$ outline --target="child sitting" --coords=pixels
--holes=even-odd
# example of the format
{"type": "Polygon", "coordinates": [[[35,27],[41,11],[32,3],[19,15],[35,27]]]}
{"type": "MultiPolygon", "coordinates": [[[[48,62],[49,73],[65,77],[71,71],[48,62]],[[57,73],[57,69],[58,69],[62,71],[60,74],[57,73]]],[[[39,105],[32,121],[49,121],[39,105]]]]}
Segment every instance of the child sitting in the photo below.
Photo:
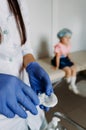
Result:
{"type": "Polygon", "coordinates": [[[71,30],[65,28],[61,30],[60,30],[57,35],[57,36],[59,39],[60,40],[59,43],[57,43],[54,47],[54,51],[55,55],[53,59],[51,61],[52,65],[56,67],[56,68],[63,69],[61,70],[65,71],[65,75],[67,83],[70,83],[69,88],[70,89],[75,93],[78,94],[79,92],[76,85],[75,86],[76,78],[76,68],[74,64],[71,60],[69,54],[71,48],[70,39],[72,35],[72,34],[71,30]]]}

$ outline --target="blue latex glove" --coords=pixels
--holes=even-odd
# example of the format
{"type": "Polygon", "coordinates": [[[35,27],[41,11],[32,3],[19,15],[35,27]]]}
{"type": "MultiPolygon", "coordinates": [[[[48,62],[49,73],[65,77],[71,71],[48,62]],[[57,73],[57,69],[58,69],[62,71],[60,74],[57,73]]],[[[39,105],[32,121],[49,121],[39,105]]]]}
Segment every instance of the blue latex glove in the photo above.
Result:
{"type": "MultiPolygon", "coordinates": [[[[51,95],[51,94],[53,91],[52,85],[50,79],[48,75],[42,67],[36,62],[32,62],[26,67],[26,71],[27,71],[29,75],[29,79],[31,86],[33,89],[37,94],[40,93],[46,93],[46,95],[51,95]]],[[[46,107],[41,105],[40,107],[46,111],[48,111],[49,108],[46,107]]]]}
{"type": "Polygon", "coordinates": [[[27,114],[23,108],[27,109],[28,110],[33,114],[35,114],[33,115],[37,114],[36,104],[37,105],[39,104],[39,100],[38,97],[32,89],[33,88],[29,87],[25,84],[19,79],[17,77],[5,74],[0,74],[0,114],[2,114],[9,118],[13,118],[15,115],[16,114],[23,118],[26,118],[27,116],[27,114]]]}

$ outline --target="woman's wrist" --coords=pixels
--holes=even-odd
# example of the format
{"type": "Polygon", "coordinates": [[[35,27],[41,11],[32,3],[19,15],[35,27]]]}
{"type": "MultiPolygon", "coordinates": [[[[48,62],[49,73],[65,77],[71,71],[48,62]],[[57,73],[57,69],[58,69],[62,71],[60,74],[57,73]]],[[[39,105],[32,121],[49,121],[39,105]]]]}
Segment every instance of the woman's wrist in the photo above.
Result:
{"type": "Polygon", "coordinates": [[[28,54],[23,57],[23,63],[25,68],[28,67],[26,66],[32,62],[35,62],[36,61],[33,55],[32,54],[28,54]]]}

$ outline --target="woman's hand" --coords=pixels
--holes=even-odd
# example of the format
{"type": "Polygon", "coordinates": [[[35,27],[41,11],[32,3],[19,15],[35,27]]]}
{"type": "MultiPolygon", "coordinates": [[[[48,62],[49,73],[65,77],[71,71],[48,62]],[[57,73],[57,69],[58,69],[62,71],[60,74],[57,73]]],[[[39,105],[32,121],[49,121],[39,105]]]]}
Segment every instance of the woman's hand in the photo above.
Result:
{"type": "MultiPolygon", "coordinates": [[[[37,94],[40,93],[46,93],[46,95],[51,95],[51,94],[53,91],[52,85],[50,79],[48,75],[42,67],[36,62],[32,62],[26,67],[26,71],[28,72],[30,83],[32,88],[37,94]]],[[[47,110],[49,109],[43,106],[40,107],[43,108],[41,109],[47,110]]]]}
{"type": "Polygon", "coordinates": [[[35,114],[33,115],[37,114],[36,104],[37,105],[39,104],[39,100],[37,95],[35,93],[31,88],[32,87],[30,87],[25,84],[19,79],[17,77],[5,74],[0,74],[0,114],[2,114],[9,118],[11,118],[15,116],[15,114],[19,115],[20,117],[25,118],[27,117],[27,115],[24,109],[23,108],[27,109],[28,110],[33,114],[35,114]]]}

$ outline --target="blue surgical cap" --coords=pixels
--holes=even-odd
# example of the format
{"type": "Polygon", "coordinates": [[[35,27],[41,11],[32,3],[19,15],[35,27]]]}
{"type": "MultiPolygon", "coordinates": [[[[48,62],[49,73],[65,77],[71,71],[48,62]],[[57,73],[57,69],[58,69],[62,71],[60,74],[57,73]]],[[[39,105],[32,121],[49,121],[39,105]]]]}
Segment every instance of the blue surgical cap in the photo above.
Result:
{"type": "Polygon", "coordinates": [[[67,36],[71,37],[72,35],[72,31],[66,28],[65,28],[61,30],[57,33],[57,36],[59,39],[63,37],[67,36]]]}

